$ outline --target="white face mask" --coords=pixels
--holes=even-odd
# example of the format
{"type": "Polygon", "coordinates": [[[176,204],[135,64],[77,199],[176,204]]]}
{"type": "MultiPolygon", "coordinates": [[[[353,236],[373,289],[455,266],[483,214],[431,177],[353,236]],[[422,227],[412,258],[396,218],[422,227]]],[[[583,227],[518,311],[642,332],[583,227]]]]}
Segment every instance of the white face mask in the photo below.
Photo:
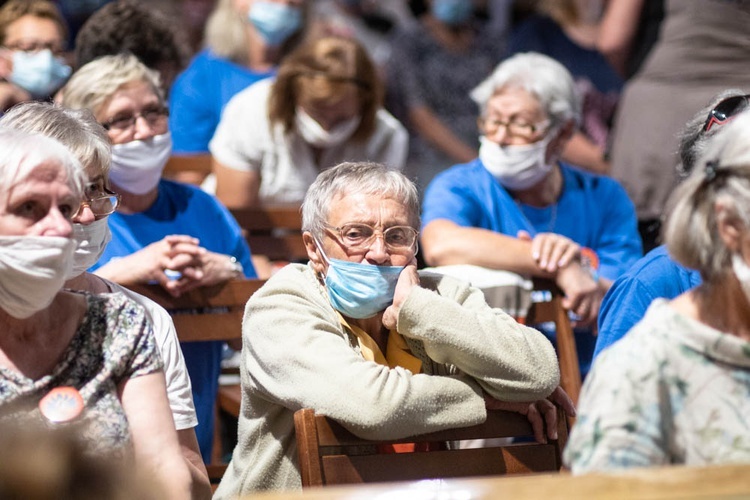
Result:
{"type": "Polygon", "coordinates": [[[72,268],[66,279],[75,278],[83,273],[97,262],[103,253],[107,245],[111,240],[111,233],[108,224],[108,218],[105,217],[86,225],[76,223],[72,224],[73,228],[73,233],[72,238],[76,243],[72,268]]]}
{"type": "Polygon", "coordinates": [[[735,275],[739,281],[748,301],[750,301],[750,267],[739,254],[736,253],[732,255],[732,267],[735,275]]]}
{"type": "Polygon", "coordinates": [[[543,179],[552,169],[552,164],[547,164],[546,159],[547,147],[551,139],[551,134],[537,142],[527,145],[515,145],[501,146],[483,136],[480,139],[479,157],[486,169],[505,187],[511,190],[521,190],[529,188],[543,179]]]}
{"type": "Polygon", "coordinates": [[[72,239],[62,237],[22,236],[1,236],[0,241],[0,307],[11,316],[20,319],[28,318],[35,313],[48,307],[62,287],[71,268],[75,243],[72,239]]]}
{"type": "Polygon", "coordinates": [[[156,187],[161,177],[164,167],[172,152],[172,142],[171,135],[168,131],[166,134],[156,136],[142,141],[136,140],[123,144],[117,144],[112,147],[112,164],[110,174],[111,181],[123,190],[133,194],[140,195],[147,193],[156,187]]]}
{"type": "Polygon", "coordinates": [[[304,140],[309,144],[315,147],[323,148],[337,146],[348,140],[358,127],[361,120],[361,116],[356,116],[336,125],[329,130],[326,130],[315,120],[300,107],[297,107],[295,115],[295,124],[298,131],[304,140]]]}

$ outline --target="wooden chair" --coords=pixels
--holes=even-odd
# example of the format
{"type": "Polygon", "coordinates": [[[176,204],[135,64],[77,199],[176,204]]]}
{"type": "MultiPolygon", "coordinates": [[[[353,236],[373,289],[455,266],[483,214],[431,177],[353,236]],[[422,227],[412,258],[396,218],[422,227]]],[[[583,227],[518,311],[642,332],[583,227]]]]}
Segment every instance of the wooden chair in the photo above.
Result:
{"type": "MultiPolygon", "coordinates": [[[[128,288],[155,301],[169,312],[174,323],[178,338],[182,342],[221,340],[228,341],[242,341],[242,321],[245,306],[250,296],[264,284],[265,280],[249,279],[230,281],[219,285],[194,289],[179,297],[174,297],[169,294],[159,285],[132,285],[128,288]]],[[[232,415],[239,416],[240,385],[220,386],[217,398],[217,407],[222,409],[222,402],[228,406],[232,415]]],[[[215,438],[214,450],[211,464],[206,464],[212,485],[218,485],[226,468],[226,464],[220,463],[220,442],[215,438]]],[[[219,435],[217,418],[217,431],[219,435]]]]}
{"type": "Polygon", "coordinates": [[[242,209],[230,209],[231,212],[244,232],[248,243],[254,255],[264,255],[273,261],[284,261],[288,262],[307,261],[307,253],[302,238],[302,224],[300,206],[295,204],[293,205],[271,205],[242,209]]]}
{"type": "Polygon", "coordinates": [[[179,155],[171,156],[168,161],[163,172],[163,176],[169,179],[200,186],[208,175],[212,173],[212,158],[210,154],[200,154],[196,155],[179,155]]]}
{"type": "Polygon", "coordinates": [[[359,438],[331,419],[315,413],[313,409],[301,409],[294,413],[297,448],[303,487],[392,481],[547,472],[558,472],[562,466],[561,454],[567,441],[568,431],[562,410],[558,408],[558,440],[543,444],[534,442],[531,425],[525,416],[509,411],[488,410],[487,420],[482,424],[387,441],[371,441],[359,438]],[[484,448],[460,449],[405,453],[379,453],[379,445],[399,443],[447,442],[508,437],[531,437],[531,442],[484,448]]]}
{"type": "MultiPolygon", "coordinates": [[[[562,302],[564,294],[551,280],[534,280],[534,290],[549,292],[549,301],[532,303],[525,320],[526,324],[535,324],[547,322],[553,322],[555,326],[558,357],[561,377],[561,386],[573,401],[577,405],[582,384],[574,334],[568,314],[568,310],[563,307],[562,302]]],[[[575,418],[571,417],[568,423],[572,427],[575,418]]]]}

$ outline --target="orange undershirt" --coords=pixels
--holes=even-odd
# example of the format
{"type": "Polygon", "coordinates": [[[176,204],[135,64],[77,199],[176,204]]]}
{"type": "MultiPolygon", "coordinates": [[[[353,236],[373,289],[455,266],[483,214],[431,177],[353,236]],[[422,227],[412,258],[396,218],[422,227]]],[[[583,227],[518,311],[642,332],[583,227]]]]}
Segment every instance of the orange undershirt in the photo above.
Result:
{"type": "MultiPolygon", "coordinates": [[[[343,316],[339,314],[340,323],[357,338],[362,355],[366,359],[391,368],[400,366],[416,374],[421,373],[422,361],[412,355],[404,338],[395,330],[389,330],[385,356],[375,341],[362,329],[354,325],[350,325],[343,316]]],[[[383,445],[379,447],[381,453],[404,453],[418,451],[426,451],[440,448],[439,443],[403,443],[401,444],[383,445]]]]}

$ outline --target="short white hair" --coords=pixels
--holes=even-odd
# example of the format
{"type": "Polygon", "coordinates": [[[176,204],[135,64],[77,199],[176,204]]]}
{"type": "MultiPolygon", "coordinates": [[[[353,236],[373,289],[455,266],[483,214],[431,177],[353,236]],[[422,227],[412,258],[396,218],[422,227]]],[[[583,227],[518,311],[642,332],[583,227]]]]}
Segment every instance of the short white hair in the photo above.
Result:
{"type": "Polygon", "coordinates": [[[477,86],[470,94],[471,98],[479,105],[481,115],[485,114],[488,101],[501,90],[508,88],[522,88],[537,98],[545,112],[549,117],[553,127],[559,126],[570,120],[580,122],[580,98],[575,89],[574,81],[570,73],[562,64],[547,56],[533,52],[516,54],[500,63],[489,77],[477,86]]]}
{"type": "Polygon", "coordinates": [[[76,200],[82,198],[87,177],[80,163],[65,146],[53,139],[40,134],[0,127],[0,149],[3,153],[0,162],[0,189],[8,190],[28,177],[36,168],[45,163],[54,162],[59,164],[62,168],[66,178],[66,182],[76,200]]]}
{"type": "Polygon", "coordinates": [[[750,230],[750,113],[742,113],[718,132],[708,144],[703,155],[696,164],[691,174],[675,191],[669,201],[669,214],[664,231],[664,239],[673,258],[685,266],[699,271],[706,282],[719,278],[731,263],[731,252],[725,245],[718,232],[719,217],[732,218],[742,223],[746,230],[750,230]],[[728,208],[723,214],[717,214],[715,208],[718,201],[728,208]]]}

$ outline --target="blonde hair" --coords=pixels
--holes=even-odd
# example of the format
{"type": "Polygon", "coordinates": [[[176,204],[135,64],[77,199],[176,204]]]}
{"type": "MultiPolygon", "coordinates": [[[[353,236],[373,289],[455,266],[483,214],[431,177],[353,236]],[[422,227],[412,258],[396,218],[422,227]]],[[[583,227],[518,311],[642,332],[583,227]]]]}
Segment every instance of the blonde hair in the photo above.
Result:
{"type": "Polygon", "coordinates": [[[689,177],[678,187],[669,200],[669,214],[664,230],[664,239],[673,258],[685,266],[699,271],[705,281],[712,281],[720,277],[730,264],[731,251],[726,247],[718,232],[719,223],[723,220],[739,221],[746,230],[750,229],[750,113],[743,113],[721,130],[710,143],[689,177]],[[716,204],[721,204],[727,209],[717,213],[716,204]]]}
{"type": "Polygon", "coordinates": [[[279,122],[287,133],[293,130],[296,108],[301,102],[310,103],[335,104],[349,91],[354,90],[360,103],[361,119],[359,126],[352,136],[352,140],[365,140],[371,136],[375,129],[377,112],[382,105],[383,88],[374,65],[362,46],[352,39],[336,37],[325,37],[304,45],[287,56],[279,67],[278,74],[269,94],[269,121],[272,126],[279,122]]]}
{"type": "MultiPolygon", "coordinates": [[[[246,31],[248,22],[239,14],[234,6],[234,0],[219,0],[207,21],[204,36],[204,44],[216,55],[242,65],[249,63],[249,51],[246,31]]],[[[281,47],[280,56],[286,55],[302,41],[305,29],[307,16],[307,2],[301,7],[302,11],[303,24],[299,31],[284,42],[281,47]]]]}
{"type": "Polygon", "coordinates": [[[162,93],[158,73],[148,68],[134,56],[130,54],[119,54],[111,56],[103,56],[83,66],[73,74],[62,90],[62,105],[74,109],[88,109],[96,116],[103,105],[119,89],[128,84],[136,82],[146,82],[162,103],[165,101],[162,93]]]}

